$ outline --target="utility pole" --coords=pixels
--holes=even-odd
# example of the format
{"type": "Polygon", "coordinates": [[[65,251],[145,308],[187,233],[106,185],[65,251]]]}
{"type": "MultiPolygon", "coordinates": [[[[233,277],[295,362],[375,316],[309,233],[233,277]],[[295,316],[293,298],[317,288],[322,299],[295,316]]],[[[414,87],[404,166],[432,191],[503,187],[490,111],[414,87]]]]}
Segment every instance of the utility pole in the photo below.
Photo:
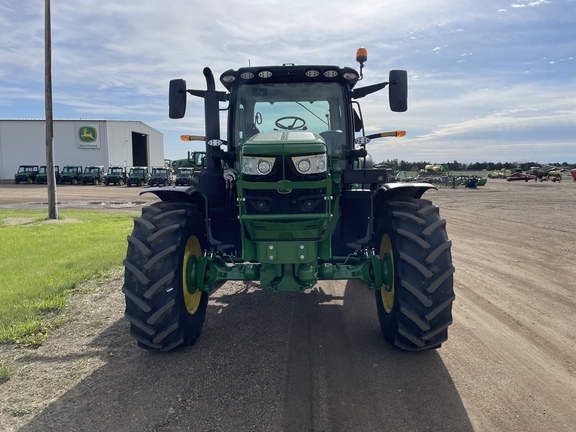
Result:
{"type": "Polygon", "coordinates": [[[51,23],[50,0],[45,0],[45,104],[46,126],[46,158],[47,180],[49,219],[58,219],[56,184],[54,161],[54,152],[53,147],[54,143],[52,93],[51,53],[51,23]]]}

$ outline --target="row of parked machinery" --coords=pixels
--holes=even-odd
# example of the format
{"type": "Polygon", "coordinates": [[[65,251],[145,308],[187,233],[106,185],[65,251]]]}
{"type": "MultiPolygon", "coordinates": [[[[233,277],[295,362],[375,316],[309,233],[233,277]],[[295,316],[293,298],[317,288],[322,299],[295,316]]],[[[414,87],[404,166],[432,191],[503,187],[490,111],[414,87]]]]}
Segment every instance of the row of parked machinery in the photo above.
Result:
{"type": "MultiPolygon", "coordinates": [[[[168,186],[173,184],[178,185],[191,185],[196,174],[194,167],[179,167],[175,174],[171,168],[163,167],[135,167],[127,168],[123,166],[109,166],[106,172],[103,166],[86,166],[66,165],[60,171],[59,166],[55,166],[55,175],[57,184],[69,184],[76,185],[80,184],[101,185],[99,184],[125,186],[168,186]]],[[[21,165],[15,175],[15,184],[25,183],[30,184],[47,184],[47,171],[46,166],[30,165],[21,165]]]]}

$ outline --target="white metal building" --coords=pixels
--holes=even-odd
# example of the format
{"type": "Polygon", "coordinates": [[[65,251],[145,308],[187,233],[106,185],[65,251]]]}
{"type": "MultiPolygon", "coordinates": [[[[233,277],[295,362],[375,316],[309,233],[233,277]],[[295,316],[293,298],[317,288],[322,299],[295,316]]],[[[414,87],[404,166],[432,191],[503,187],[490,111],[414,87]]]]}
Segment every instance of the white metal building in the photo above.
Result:
{"type": "MultiPolygon", "coordinates": [[[[65,165],[93,165],[107,167],[111,165],[129,166],[164,166],[164,151],[163,134],[147,125],[137,121],[81,120],[54,120],[54,163],[62,169],[65,165]]],[[[13,179],[20,165],[46,165],[46,125],[44,120],[0,120],[0,180],[13,179]]]]}

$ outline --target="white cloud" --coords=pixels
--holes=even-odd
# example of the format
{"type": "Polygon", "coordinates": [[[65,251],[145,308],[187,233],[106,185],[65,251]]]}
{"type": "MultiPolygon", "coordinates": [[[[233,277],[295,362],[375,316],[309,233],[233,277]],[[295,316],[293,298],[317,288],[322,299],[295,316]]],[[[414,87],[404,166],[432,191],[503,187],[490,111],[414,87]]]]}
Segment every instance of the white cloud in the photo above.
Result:
{"type": "Polygon", "coordinates": [[[539,6],[543,4],[550,4],[551,2],[552,1],[544,0],[538,0],[527,3],[529,4],[527,5],[533,7],[535,6],[539,6]]]}

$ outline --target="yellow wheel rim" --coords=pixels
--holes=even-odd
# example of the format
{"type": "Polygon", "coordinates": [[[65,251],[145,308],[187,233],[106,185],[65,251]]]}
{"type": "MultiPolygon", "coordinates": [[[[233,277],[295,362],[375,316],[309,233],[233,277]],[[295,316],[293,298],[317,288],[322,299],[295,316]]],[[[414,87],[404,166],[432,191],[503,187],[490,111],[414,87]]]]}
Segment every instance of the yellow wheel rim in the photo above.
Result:
{"type": "Polygon", "coordinates": [[[202,254],[201,246],[196,236],[192,236],[188,239],[184,253],[183,261],[182,280],[184,301],[187,311],[191,314],[195,314],[200,304],[202,292],[196,288],[192,293],[188,289],[186,278],[186,267],[190,257],[200,258],[202,254]]]}
{"type": "MultiPolygon", "coordinates": [[[[392,276],[392,282],[390,286],[383,284],[380,290],[381,297],[383,306],[386,312],[389,313],[392,311],[394,303],[395,288],[394,285],[394,273],[392,276]]],[[[384,234],[381,241],[380,250],[380,258],[383,260],[386,255],[388,255],[390,260],[392,272],[394,272],[394,262],[393,251],[391,242],[390,238],[388,234],[384,234]]]]}

